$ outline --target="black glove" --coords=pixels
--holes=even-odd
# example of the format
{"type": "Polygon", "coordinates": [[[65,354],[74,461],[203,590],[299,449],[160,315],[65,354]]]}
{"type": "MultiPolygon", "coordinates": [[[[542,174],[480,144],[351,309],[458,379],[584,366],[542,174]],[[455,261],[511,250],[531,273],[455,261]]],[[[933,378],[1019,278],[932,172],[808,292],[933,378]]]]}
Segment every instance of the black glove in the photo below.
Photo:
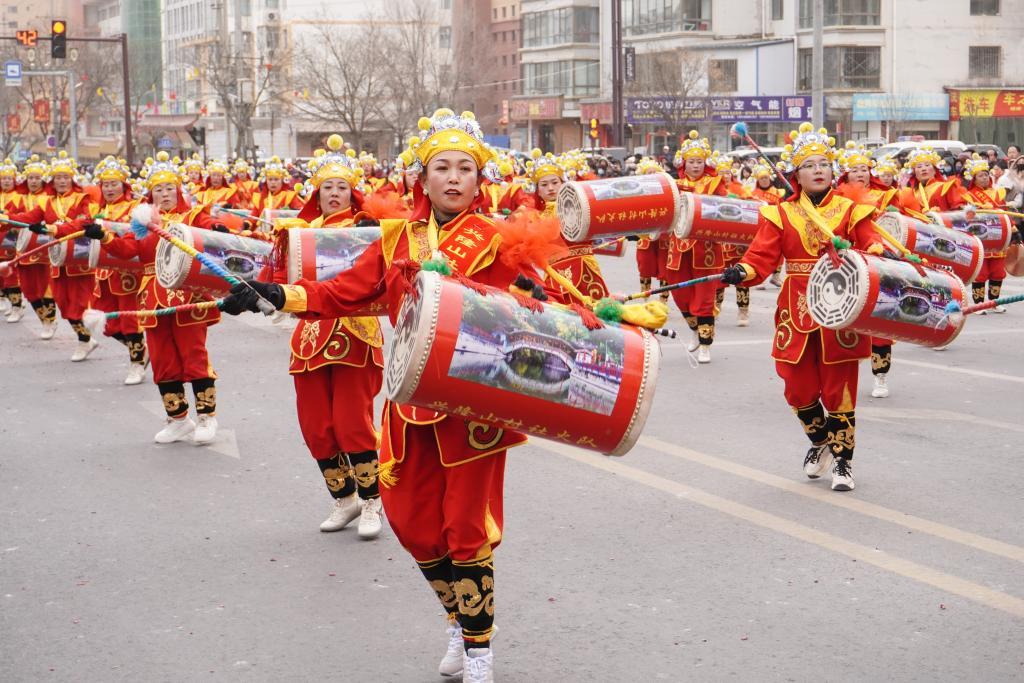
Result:
{"type": "Polygon", "coordinates": [[[1011,233],[1010,244],[1024,244],[1024,234],[1022,234],[1020,230],[1018,230],[1011,233]]]}
{"type": "Polygon", "coordinates": [[[229,233],[230,231],[227,226],[221,223],[215,223],[211,226],[211,230],[224,233],[229,233]]]}
{"type": "Polygon", "coordinates": [[[102,240],[105,236],[106,232],[101,226],[95,223],[89,223],[84,228],[84,232],[86,237],[93,240],[102,240]]]}
{"type": "Polygon", "coordinates": [[[39,234],[48,234],[47,226],[43,222],[38,222],[32,224],[28,226],[28,230],[34,233],[39,234]]]}
{"type": "Polygon", "coordinates": [[[532,298],[541,301],[547,301],[548,297],[542,286],[527,276],[520,274],[514,283],[514,287],[531,293],[532,298]]]}
{"type": "Polygon", "coordinates": [[[625,237],[626,241],[638,242],[641,238],[639,235],[628,235],[625,237]]]}
{"type": "Polygon", "coordinates": [[[357,223],[354,227],[372,227],[379,226],[379,222],[373,219],[364,218],[357,223]]]}
{"type": "Polygon", "coordinates": [[[747,273],[745,269],[739,265],[733,265],[726,268],[723,272],[721,280],[724,284],[731,285],[737,285],[743,282],[746,278],[747,273]]]}
{"type": "Polygon", "coordinates": [[[273,306],[279,310],[284,306],[285,300],[284,288],[277,284],[254,281],[249,283],[240,283],[232,286],[230,295],[225,298],[221,309],[231,315],[239,315],[242,311],[259,312],[257,304],[260,296],[269,301],[273,306]]]}

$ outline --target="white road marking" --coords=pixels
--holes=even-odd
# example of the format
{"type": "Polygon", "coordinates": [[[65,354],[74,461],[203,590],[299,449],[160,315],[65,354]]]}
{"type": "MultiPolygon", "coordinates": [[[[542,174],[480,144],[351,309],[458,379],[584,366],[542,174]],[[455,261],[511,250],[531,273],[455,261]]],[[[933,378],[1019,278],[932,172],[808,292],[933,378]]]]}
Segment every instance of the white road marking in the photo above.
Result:
{"type": "Polygon", "coordinates": [[[1024,432],[1024,425],[999,421],[977,416],[958,412],[934,409],[916,409],[882,408],[871,406],[858,406],[857,411],[857,417],[874,421],[898,424],[893,418],[900,419],[910,419],[952,422],[966,422],[973,426],[982,426],[1019,432],[1024,432]]]}
{"type": "Polygon", "coordinates": [[[1024,377],[980,370],[976,370],[920,361],[915,361],[899,357],[894,359],[894,364],[899,365],[906,365],[967,375],[989,379],[1019,383],[1024,383],[1024,377]]]}

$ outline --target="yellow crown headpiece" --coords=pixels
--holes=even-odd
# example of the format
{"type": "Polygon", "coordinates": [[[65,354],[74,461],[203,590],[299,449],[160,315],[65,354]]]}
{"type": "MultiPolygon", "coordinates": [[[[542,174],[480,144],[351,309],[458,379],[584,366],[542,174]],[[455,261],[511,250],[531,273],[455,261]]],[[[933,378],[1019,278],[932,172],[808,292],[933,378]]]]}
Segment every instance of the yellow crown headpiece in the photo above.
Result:
{"type": "Polygon", "coordinates": [[[245,173],[252,176],[252,171],[250,166],[245,159],[240,158],[235,160],[234,165],[233,163],[232,171],[234,174],[245,173]]]}
{"type": "Polygon", "coordinates": [[[836,161],[835,139],[829,135],[827,129],[823,128],[815,130],[810,122],[803,122],[796,131],[791,131],[790,135],[792,142],[786,145],[782,154],[781,158],[789,163],[795,168],[800,166],[807,158],[818,155],[826,157],[830,161],[836,161]]]}
{"type": "Polygon", "coordinates": [[[94,170],[94,179],[98,181],[111,180],[126,182],[130,176],[130,171],[125,164],[124,160],[117,159],[112,156],[108,156],[97,164],[94,170]]]}
{"type": "Polygon", "coordinates": [[[550,153],[543,155],[540,149],[535,148],[531,152],[532,160],[527,163],[527,175],[530,181],[536,184],[543,178],[550,175],[556,176],[564,181],[566,180],[566,172],[563,161],[556,157],[550,153]]]}
{"type": "Polygon", "coordinates": [[[988,161],[976,153],[974,153],[971,158],[966,163],[964,167],[964,175],[965,179],[970,180],[974,178],[978,173],[985,172],[990,172],[990,166],[988,161]]]}
{"type": "Polygon", "coordinates": [[[229,165],[227,161],[222,159],[210,159],[206,166],[206,174],[218,173],[225,175],[229,173],[229,165]]]}
{"type": "Polygon", "coordinates": [[[410,140],[410,145],[420,165],[425,167],[434,156],[444,151],[457,151],[466,153],[475,161],[479,170],[489,179],[496,182],[501,181],[496,164],[496,153],[484,140],[483,134],[473,112],[465,111],[458,116],[449,108],[442,108],[435,111],[432,117],[421,117],[418,122],[419,136],[410,140]]]}
{"type": "Polygon", "coordinates": [[[65,173],[74,176],[77,171],[77,164],[75,160],[66,153],[68,152],[61,150],[57,157],[51,158],[50,163],[49,175],[51,177],[59,173],[65,173]]]}
{"type": "Polygon", "coordinates": [[[876,160],[872,169],[872,174],[876,177],[886,173],[895,176],[899,174],[900,168],[898,159],[893,155],[885,155],[876,160]]]}
{"type": "Polygon", "coordinates": [[[637,175],[643,175],[663,172],[664,170],[660,163],[656,159],[648,157],[644,157],[637,163],[636,172],[637,175]]]}
{"type": "Polygon", "coordinates": [[[339,134],[333,134],[327,138],[327,150],[320,149],[316,150],[307,167],[311,175],[310,182],[314,188],[318,189],[323,182],[330,178],[337,178],[347,181],[355,190],[363,178],[363,170],[358,164],[354,150],[344,150],[344,139],[339,134]]]}
{"type": "Polygon", "coordinates": [[[201,173],[204,169],[203,164],[198,154],[193,154],[192,156],[184,161],[182,165],[182,172],[186,174],[192,171],[197,171],[201,173]]]}
{"type": "Polygon", "coordinates": [[[18,174],[18,170],[16,165],[9,158],[5,158],[0,166],[0,177],[12,177],[17,178],[18,174]]]}
{"type": "Polygon", "coordinates": [[[682,166],[688,158],[698,157],[707,160],[712,154],[712,150],[707,138],[700,138],[697,130],[690,130],[688,136],[688,138],[677,151],[674,158],[674,164],[678,167],[682,166]]]}
{"type": "Polygon", "coordinates": [[[724,173],[733,174],[733,160],[727,156],[721,155],[716,152],[711,158],[709,164],[715,169],[716,173],[722,174],[724,173]]]}
{"type": "Polygon", "coordinates": [[[928,163],[937,167],[941,161],[941,157],[934,150],[931,146],[921,146],[910,151],[906,159],[905,167],[912,170],[915,165],[921,163],[928,163]]]}
{"type": "Polygon", "coordinates": [[[278,156],[273,156],[270,160],[266,162],[262,169],[259,179],[261,181],[271,177],[284,179],[290,175],[284,162],[278,156]]]}
{"type": "Polygon", "coordinates": [[[848,141],[840,156],[840,163],[844,171],[848,171],[853,168],[858,166],[865,165],[871,168],[874,164],[870,151],[852,141],[848,141]]]}
{"type": "Polygon", "coordinates": [[[751,175],[756,179],[754,180],[764,177],[771,177],[773,174],[771,167],[763,163],[757,163],[752,169],[751,175]]]}
{"type": "Polygon", "coordinates": [[[49,171],[49,165],[37,155],[33,154],[27,161],[23,169],[23,174],[26,175],[37,174],[47,178],[49,171]]]}
{"type": "Polygon", "coordinates": [[[177,164],[170,157],[166,151],[159,151],[155,160],[151,159],[147,159],[147,164],[142,172],[142,176],[145,180],[147,189],[151,189],[157,185],[165,183],[172,183],[180,186],[182,181],[177,164]]]}

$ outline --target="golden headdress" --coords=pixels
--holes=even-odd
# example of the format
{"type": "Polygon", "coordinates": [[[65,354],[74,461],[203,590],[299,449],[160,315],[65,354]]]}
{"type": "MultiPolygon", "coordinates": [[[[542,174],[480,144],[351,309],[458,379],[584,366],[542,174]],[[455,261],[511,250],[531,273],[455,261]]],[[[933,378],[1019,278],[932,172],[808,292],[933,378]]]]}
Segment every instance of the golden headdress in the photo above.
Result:
{"type": "Polygon", "coordinates": [[[707,160],[712,154],[712,150],[707,138],[700,138],[698,131],[692,130],[688,133],[688,138],[677,151],[674,158],[674,163],[676,167],[681,167],[687,158],[697,157],[707,160]]]}
{"type": "Polygon", "coordinates": [[[815,131],[811,122],[803,122],[796,131],[791,131],[790,135],[792,142],[786,145],[781,157],[795,168],[800,166],[807,158],[818,155],[823,156],[830,161],[836,161],[835,139],[829,135],[827,129],[823,127],[815,131]]]}
{"type": "Polygon", "coordinates": [[[122,182],[126,182],[130,176],[130,171],[127,166],[125,161],[109,155],[98,163],[94,170],[94,177],[95,181],[114,180],[122,182]]]}
{"type": "Polygon", "coordinates": [[[339,134],[333,134],[327,138],[327,150],[321,149],[316,150],[312,159],[308,162],[307,167],[311,175],[310,182],[314,188],[318,189],[323,182],[330,178],[339,178],[347,182],[355,190],[363,178],[363,169],[358,166],[355,150],[344,150],[344,139],[339,134]]]}
{"type": "Polygon", "coordinates": [[[496,155],[494,151],[484,140],[483,134],[473,112],[465,111],[458,116],[449,108],[442,108],[435,111],[432,117],[423,117],[419,119],[418,126],[421,135],[410,139],[410,146],[421,166],[425,167],[434,156],[445,151],[458,151],[466,153],[476,162],[478,169],[490,179],[496,181],[501,180],[495,163],[496,155]]]}

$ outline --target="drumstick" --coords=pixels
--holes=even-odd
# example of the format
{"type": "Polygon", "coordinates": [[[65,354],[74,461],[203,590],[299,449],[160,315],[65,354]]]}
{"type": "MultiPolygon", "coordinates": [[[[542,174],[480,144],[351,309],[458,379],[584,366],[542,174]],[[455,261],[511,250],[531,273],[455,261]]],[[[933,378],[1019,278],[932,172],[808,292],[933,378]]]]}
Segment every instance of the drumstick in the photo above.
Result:
{"type": "Polygon", "coordinates": [[[647,298],[653,295],[714,281],[718,281],[722,278],[722,274],[715,274],[678,283],[664,286],[628,295],[624,297],[617,297],[619,301],[624,302],[647,298]]]}
{"type": "Polygon", "coordinates": [[[1024,213],[1008,211],[1009,210],[993,209],[974,209],[974,213],[998,214],[1011,216],[1020,218],[1024,218],[1024,213]]]}
{"type": "Polygon", "coordinates": [[[1016,303],[1024,301],[1024,294],[1018,294],[1002,297],[997,299],[970,305],[961,309],[958,303],[954,301],[948,304],[946,310],[947,315],[953,316],[958,314],[963,315],[967,315],[995,308],[996,306],[1016,303]]]}
{"type": "Polygon", "coordinates": [[[180,311],[185,312],[200,310],[206,310],[212,308],[222,308],[225,299],[218,299],[211,301],[205,301],[179,305],[160,309],[117,311],[109,312],[105,314],[105,319],[112,319],[120,317],[147,317],[152,316],[157,317],[169,315],[180,311]]]}
{"type": "Polygon", "coordinates": [[[219,212],[227,213],[248,219],[259,221],[272,227],[274,226],[274,222],[259,217],[255,217],[245,210],[227,209],[220,209],[219,212]]]}
{"type": "Polygon", "coordinates": [[[677,333],[675,330],[668,328],[658,328],[650,331],[652,335],[661,336],[673,339],[677,338],[677,333]]]}
{"type": "Polygon", "coordinates": [[[795,190],[786,177],[779,173],[775,167],[765,156],[763,152],[753,139],[749,135],[747,126],[745,122],[737,122],[729,129],[732,136],[741,138],[751,146],[753,147],[760,157],[761,162],[767,166],[773,175],[784,183],[790,194],[794,194],[795,190]]]}
{"type": "Polygon", "coordinates": [[[63,242],[69,241],[75,239],[84,235],[86,231],[82,230],[45,243],[27,251],[21,253],[9,261],[0,262],[0,277],[7,277],[10,273],[12,267],[28,257],[58,245],[63,242]]]}
{"type": "Polygon", "coordinates": [[[6,223],[14,226],[20,228],[28,228],[30,224],[15,220],[5,217],[2,218],[0,218],[0,222],[6,223]]]}

